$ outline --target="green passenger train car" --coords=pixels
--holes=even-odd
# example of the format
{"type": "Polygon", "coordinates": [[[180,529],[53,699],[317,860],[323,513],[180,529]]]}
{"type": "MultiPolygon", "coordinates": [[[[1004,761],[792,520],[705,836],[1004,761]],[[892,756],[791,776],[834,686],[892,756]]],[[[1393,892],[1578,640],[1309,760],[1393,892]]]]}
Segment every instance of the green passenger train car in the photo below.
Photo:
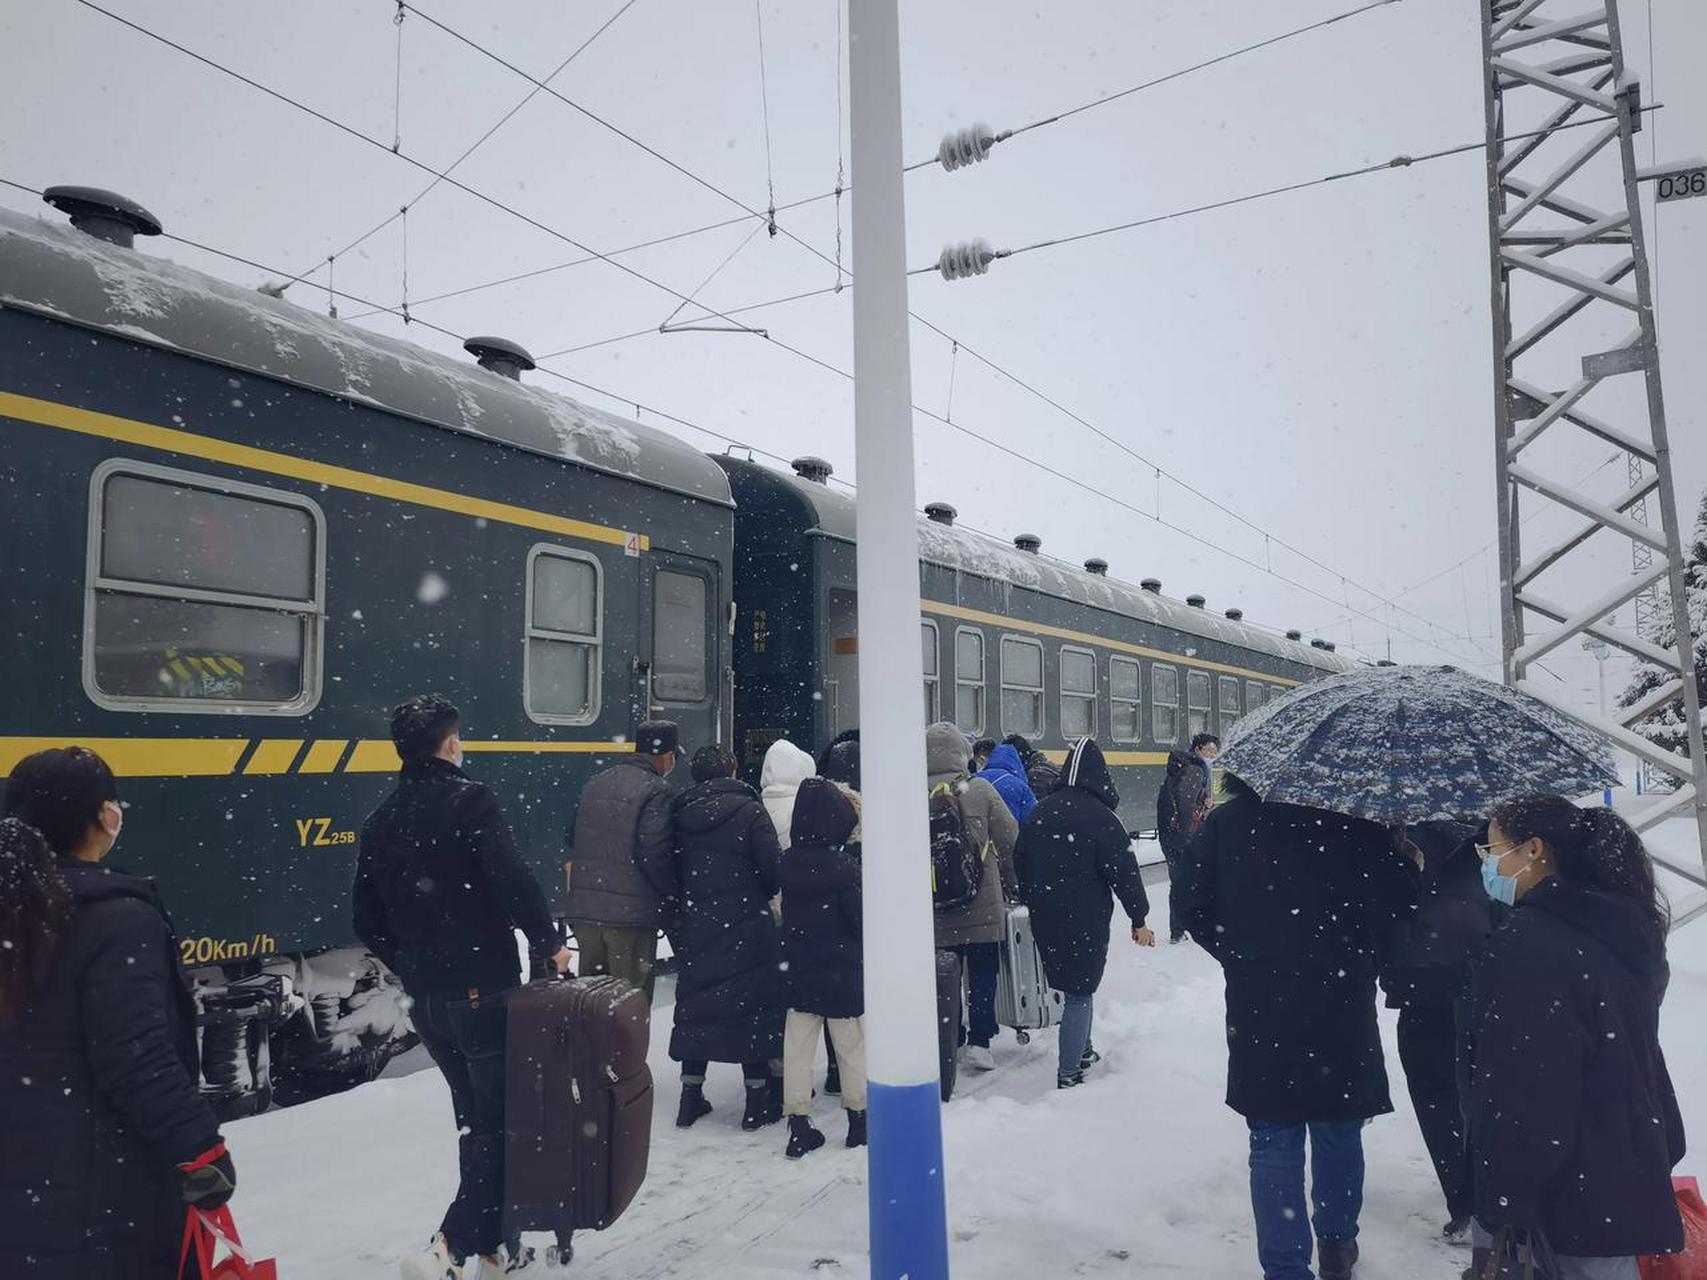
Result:
{"type": "Polygon", "coordinates": [[[237,1108],[265,1105],[272,1049],[299,1072],[376,1070],[407,1026],[390,976],[353,944],[348,902],[358,830],[398,768],[385,710],[413,692],[441,690],[464,708],[469,769],[497,792],[543,884],[561,888],[564,829],[584,779],[628,746],[634,723],[652,713],[678,719],[687,743],[726,739],[732,712],[727,684],[733,506],[723,471],[676,438],[539,391],[509,376],[529,361],[499,341],[479,344],[486,368],[387,339],[65,227],[0,212],[0,659],[10,686],[0,714],[0,778],[27,752],[76,741],[97,748],[115,768],[129,813],[117,860],[160,879],[200,995],[208,1088],[237,1108]]]}
{"type": "MultiPolygon", "coordinates": [[[[859,717],[853,497],[828,487],[828,465],[803,458],[792,475],[728,457],[710,458],[663,432],[551,395],[521,380],[533,361],[504,340],[470,339],[478,364],[433,353],[135,251],[130,238],[159,228],[145,212],[111,194],[78,189],[57,197],[81,230],[0,210],[0,663],[0,778],[32,750],[76,742],[98,749],[117,771],[128,817],[117,860],[159,879],[180,931],[201,1014],[205,1087],[228,1113],[267,1106],[275,1063],[306,1083],[361,1078],[380,1068],[409,1032],[397,983],[351,936],[348,896],[361,821],[392,784],[386,709],[416,691],[443,691],[463,707],[469,770],[496,790],[542,883],[561,892],[563,836],[585,779],[629,747],[635,724],[653,715],[677,720],[686,746],[731,741],[750,775],[779,736],[815,752],[859,717]]],[[[994,738],[1018,731],[1057,755],[1080,733],[1099,737],[1117,771],[1129,826],[1146,826],[1166,749],[1304,680],[1351,665],[1341,655],[1109,579],[1099,561],[1082,570],[965,529],[940,505],[919,521],[925,713],[994,738]]]]}
{"type": "MultiPolygon", "coordinates": [[[[1349,668],[1353,663],[1321,642],[1306,645],[1298,635],[1279,636],[1207,610],[1198,596],[1184,603],[1165,598],[1155,579],[1135,587],[1109,577],[1100,559],[1080,568],[1041,555],[1040,540],[1023,534],[1011,544],[955,524],[954,508],[934,502],[919,519],[922,698],[927,720],[951,720],[967,733],[999,739],[1018,732],[1058,762],[1075,737],[1096,736],[1112,766],[1129,830],[1151,827],[1168,751],[1199,732],[1222,732],[1239,716],[1303,681],[1349,668]]],[[[818,458],[799,458],[791,476],[736,457],[721,457],[737,504],[735,566],[739,612],[734,649],[737,748],[751,776],[776,738],[821,745],[858,722],[859,690],[854,496],[829,486],[830,468],[818,458]]]]}

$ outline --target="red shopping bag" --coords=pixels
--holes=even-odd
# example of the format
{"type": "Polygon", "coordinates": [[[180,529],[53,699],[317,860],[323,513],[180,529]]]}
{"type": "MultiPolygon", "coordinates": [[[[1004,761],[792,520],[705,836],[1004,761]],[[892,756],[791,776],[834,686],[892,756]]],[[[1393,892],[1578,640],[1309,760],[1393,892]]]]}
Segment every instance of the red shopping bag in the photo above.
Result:
{"type": "Polygon", "coordinates": [[[1707,1204],[1703,1198],[1696,1178],[1674,1178],[1674,1187],[1685,1234],[1685,1245],[1682,1253],[1646,1256],[1637,1259],[1641,1280],[1707,1280],[1707,1204]]]}
{"type": "Polygon", "coordinates": [[[279,1280],[276,1262],[272,1260],[252,1260],[242,1245],[229,1208],[223,1206],[208,1213],[194,1208],[188,1211],[180,1258],[179,1280],[279,1280]],[[200,1273],[188,1271],[191,1256],[196,1259],[200,1273]]]}

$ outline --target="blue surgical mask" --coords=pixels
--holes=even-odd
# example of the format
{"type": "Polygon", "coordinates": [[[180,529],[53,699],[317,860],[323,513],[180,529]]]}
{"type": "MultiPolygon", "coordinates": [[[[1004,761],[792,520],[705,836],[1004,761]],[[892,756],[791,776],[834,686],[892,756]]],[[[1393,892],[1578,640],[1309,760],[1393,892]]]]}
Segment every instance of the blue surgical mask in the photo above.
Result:
{"type": "Polygon", "coordinates": [[[1481,864],[1481,876],[1484,888],[1489,898],[1496,902],[1509,906],[1515,906],[1517,886],[1517,877],[1499,874],[1499,858],[1485,858],[1481,864]]]}

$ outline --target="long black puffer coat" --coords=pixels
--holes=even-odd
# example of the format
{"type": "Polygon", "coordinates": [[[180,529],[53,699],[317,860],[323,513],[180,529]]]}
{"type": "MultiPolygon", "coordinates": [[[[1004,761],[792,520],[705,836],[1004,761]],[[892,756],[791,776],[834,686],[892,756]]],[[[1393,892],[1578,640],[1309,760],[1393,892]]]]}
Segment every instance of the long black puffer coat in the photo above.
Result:
{"type": "Polygon", "coordinates": [[[782,971],[780,938],[769,905],[778,888],[779,839],[756,791],[736,778],[719,778],[700,783],[678,796],[672,809],[676,848],[670,868],[650,870],[648,877],[655,884],[674,876],[675,887],[667,896],[676,906],[667,930],[680,966],[670,1054],[676,1061],[752,1062],[780,1057],[787,999],[782,971]]]}
{"type": "Polygon", "coordinates": [[[1659,1009],[1668,978],[1663,939],[1636,901],[1554,878],[1525,893],[1497,933],[1473,978],[1473,1064],[1466,1108],[1475,1163],[1476,1216],[1490,1231],[1506,1225],[1544,1233],[1557,1254],[1568,1256],[1622,1256],[1678,1250],[1685,1242],[1670,1173],[1686,1151],[1683,1125],[1658,1037],[1659,1009]]]}
{"type": "Polygon", "coordinates": [[[1378,945],[1414,907],[1418,883],[1414,864],[1393,851],[1386,830],[1375,824],[1316,809],[1262,801],[1235,779],[1228,778],[1230,799],[1212,811],[1191,846],[1197,865],[1188,924],[1192,937],[1220,962],[1225,973],[1228,1056],[1227,1106],[1249,1119],[1274,1123],[1343,1122],[1369,1118],[1392,1110],[1377,1017],[1378,945]]]}
{"type": "Polygon", "coordinates": [[[0,1026],[0,1275],[88,1280],[172,1280],[186,1216],[175,1165],[191,1161],[219,1141],[216,1118],[199,1093],[194,1006],[179,965],[176,938],[151,881],[93,864],[62,861],[59,867],[75,898],[75,912],[58,946],[47,982],[14,1024],[0,1026]]]}
{"type": "Polygon", "coordinates": [[[830,1018],[854,1018],[863,1015],[862,884],[858,846],[851,843],[860,822],[855,804],[834,784],[818,777],[805,780],[795,799],[790,848],[781,863],[784,944],[790,1002],[793,1009],[830,1018]]]}
{"type": "Polygon", "coordinates": [[[1099,988],[1107,958],[1114,898],[1118,897],[1134,928],[1143,926],[1150,907],[1129,836],[1117,813],[1119,799],[1100,749],[1092,739],[1080,740],[1070,752],[1056,789],[1040,801],[1021,830],[1015,853],[1022,889],[1050,985],[1068,994],[1092,994],[1099,988]]]}

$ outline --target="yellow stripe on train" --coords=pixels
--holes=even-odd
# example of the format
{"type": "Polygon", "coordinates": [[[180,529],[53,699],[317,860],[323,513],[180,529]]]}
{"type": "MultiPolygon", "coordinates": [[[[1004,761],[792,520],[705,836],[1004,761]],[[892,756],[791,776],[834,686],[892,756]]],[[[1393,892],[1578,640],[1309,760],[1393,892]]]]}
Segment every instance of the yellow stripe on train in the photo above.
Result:
{"type": "MultiPolygon", "coordinates": [[[[51,748],[84,746],[100,755],[120,778],[215,777],[237,774],[252,741],[256,747],[241,770],[244,776],[277,776],[294,774],[371,773],[395,772],[401,765],[393,744],[387,739],[355,741],[352,751],[348,739],[306,739],[190,738],[112,738],[85,736],[0,736],[0,779],[26,756],[51,748]]],[[[470,740],[462,744],[468,753],[531,755],[633,753],[632,742],[565,740],[470,740]]]]}

